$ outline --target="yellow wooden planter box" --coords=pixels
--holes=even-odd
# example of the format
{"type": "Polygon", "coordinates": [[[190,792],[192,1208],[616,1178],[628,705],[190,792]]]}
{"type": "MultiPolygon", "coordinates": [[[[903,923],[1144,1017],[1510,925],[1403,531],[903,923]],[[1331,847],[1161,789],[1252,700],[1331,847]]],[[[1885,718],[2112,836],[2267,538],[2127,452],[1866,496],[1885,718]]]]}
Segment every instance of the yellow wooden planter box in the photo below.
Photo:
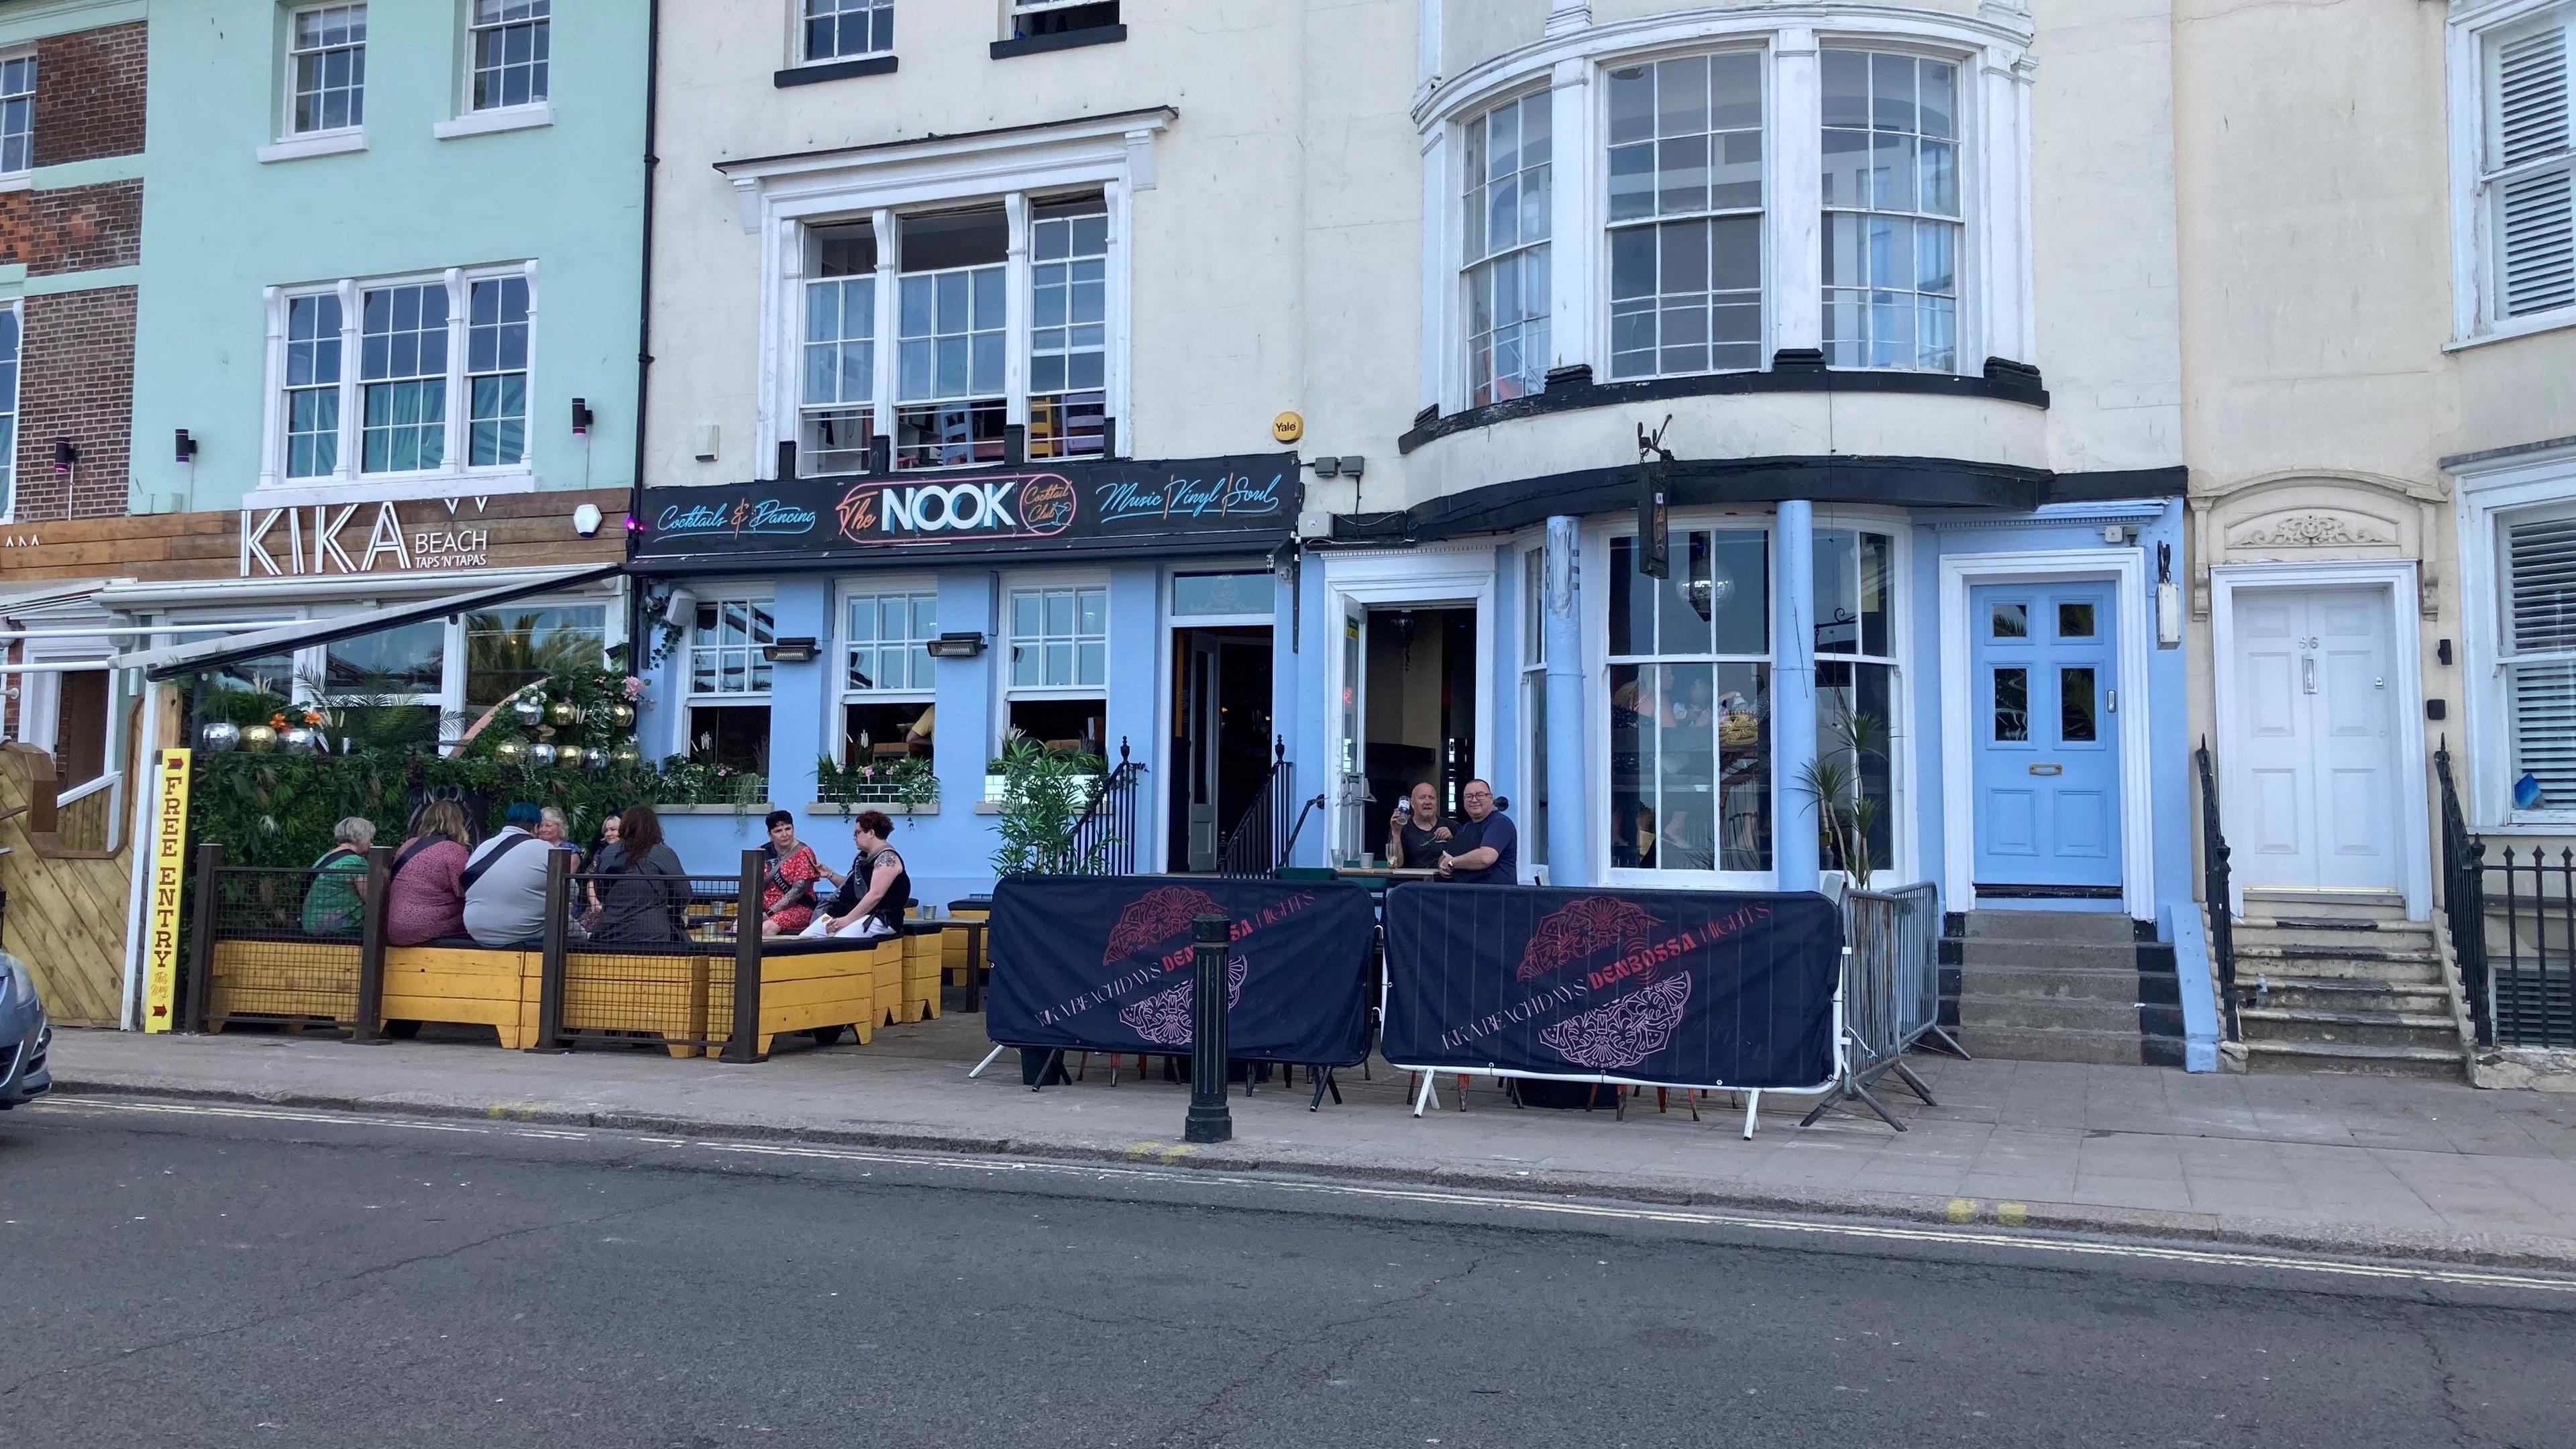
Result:
{"type": "Polygon", "coordinates": [[[542,974],[542,953],[535,951],[426,946],[387,947],[384,952],[382,1019],[484,1025],[494,1027],[503,1048],[521,1049],[535,1039],[542,974]]]}
{"type": "Polygon", "coordinates": [[[208,982],[207,1007],[209,1031],[220,1031],[235,1016],[273,1017],[295,1022],[324,1017],[345,1023],[355,1021],[360,948],[355,941],[221,939],[214,946],[208,982]]]}
{"type": "Polygon", "coordinates": [[[568,953],[563,996],[563,1030],[625,1031],[655,1033],[665,1038],[671,1056],[685,1058],[700,1055],[699,1042],[720,1039],[710,1020],[711,984],[726,997],[730,1025],[730,957],[719,967],[706,955],[619,954],[584,950],[568,953]]]}
{"type": "MultiPolygon", "coordinates": [[[[878,953],[874,948],[766,954],[762,959],[760,1030],[757,1051],[767,1054],[777,1036],[843,1026],[852,1027],[860,1044],[869,1043],[879,1022],[876,1014],[878,953]]],[[[730,972],[722,972],[711,983],[707,1015],[710,1037],[730,1039],[733,1021],[730,972]]]]}
{"type": "Polygon", "coordinates": [[[942,929],[910,930],[902,937],[903,965],[899,1007],[902,1021],[915,1022],[938,1017],[943,968],[943,951],[947,933],[942,929]]]}

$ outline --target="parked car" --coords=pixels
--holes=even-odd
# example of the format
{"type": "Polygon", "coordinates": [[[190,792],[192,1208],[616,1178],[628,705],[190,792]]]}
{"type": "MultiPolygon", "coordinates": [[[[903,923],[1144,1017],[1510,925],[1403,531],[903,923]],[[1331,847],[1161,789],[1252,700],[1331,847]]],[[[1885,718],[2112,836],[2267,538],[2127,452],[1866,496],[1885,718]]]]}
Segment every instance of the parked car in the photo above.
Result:
{"type": "Polygon", "coordinates": [[[51,1032],[30,970],[15,957],[0,951],[0,1111],[44,1096],[52,1088],[47,1059],[51,1032]]]}

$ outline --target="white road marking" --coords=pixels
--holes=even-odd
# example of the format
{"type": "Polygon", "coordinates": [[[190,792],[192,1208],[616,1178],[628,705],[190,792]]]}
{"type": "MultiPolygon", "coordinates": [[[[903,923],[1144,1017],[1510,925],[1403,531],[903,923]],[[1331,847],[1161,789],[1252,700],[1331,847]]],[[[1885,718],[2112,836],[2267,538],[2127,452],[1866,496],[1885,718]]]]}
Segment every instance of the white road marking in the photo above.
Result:
{"type": "MultiPolygon", "coordinates": [[[[1558,1201],[1505,1194],[1283,1179],[1205,1170],[1181,1171],[1032,1159],[937,1156],[876,1149],[702,1140],[684,1145],[716,1153],[976,1172],[989,1175],[1027,1174],[1248,1189],[1613,1222],[1648,1223],[1957,1247],[1999,1247],[2051,1254],[2296,1273],[2402,1283],[2576,1293],[2576,1279],[2479,1269],[2454,1269],[2318,1259],[2242,1250],[2088,1241],[1976,1230],[1868,1224],[1826,1219],[1558,1201]]],[[[540,1131],[367,1115],[192,1103],[54,1097],[29,1106],[42,1112],[114,1111],[490,1135],[589,1141],[595,1134],[565,1128],[540,1131]]],[[[677,1138],[641,1138],[657,1145],[682,1145],[677,1138]]]]}

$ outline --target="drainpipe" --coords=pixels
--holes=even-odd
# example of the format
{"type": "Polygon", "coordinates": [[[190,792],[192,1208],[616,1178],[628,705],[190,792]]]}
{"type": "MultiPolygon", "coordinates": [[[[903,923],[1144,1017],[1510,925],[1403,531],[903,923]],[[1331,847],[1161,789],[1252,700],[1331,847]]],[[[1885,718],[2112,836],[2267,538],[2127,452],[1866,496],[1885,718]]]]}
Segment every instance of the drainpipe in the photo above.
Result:
{"type": "Polygon", "coordinates": [[[1554,515],[1547,520],[1544,568],[1545,721],[1549,746],[1547,758],[1538,765],[1545,774],[1549,804],[1546,840],[1549,883],[1560,887],[1597,885],[1600,874],[1587,829],[1594,816],[1585,780],[1584,713],[1578,566],[1580,534],[1578,518],[1554,515]]]}
{"type": "MultiPolygon", "coordinates": [[[[647,435],[653,284],[654,198],[657,166],[659,44],[661,0],[650,0],[647,17],[648,45],[644,115],[643,175],[639,280],[638,369],[629,517],[642,517],[643,473],[647,435]]],[[[627,595],[630,672],[641,678],[648,650],[642,597],[630,574],[627,595]]],[[[631,557],[634,533],[624,529],[626,545],[631,557]]]]}
{"type": "Polygon", "coordinates": [[[1774,536],[1777,567],[1774,608],[1771,740],[1775,774],[1774,846],[1779,890],[1811,891],[1819,886],[1820,844],[1816,803],[1804,793],[1805,772],[1817,755],[1817,713],[1813,651],[1813,508],[1809,500],[1791,499],[1779,503],[1774,536]]]}

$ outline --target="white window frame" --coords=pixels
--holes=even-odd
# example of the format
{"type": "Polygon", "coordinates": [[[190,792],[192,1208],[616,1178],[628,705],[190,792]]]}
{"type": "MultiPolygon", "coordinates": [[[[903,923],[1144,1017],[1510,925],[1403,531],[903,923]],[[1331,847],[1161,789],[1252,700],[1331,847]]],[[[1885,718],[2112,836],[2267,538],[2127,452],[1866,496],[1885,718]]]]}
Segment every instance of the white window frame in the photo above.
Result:
{"type": "Polygon", "coordinates": [[[1015,211],[1006,282],[1010,313],[1006,338],[1007,423],[1026,425],[1031,273],[1025,214],[1029,200],[1098,190],[1108,211],[1106,415],[1117,422],[1117,457],[1140,455],[1130,402],[1130,212],[1133,192],[1154,188],[1154,144],[1175,113],[1157,109],[1028,130],[942,138],[900,145],[786,158],[725,168],[740,201],[742,225],[764,239],[757,447],[752,465],[759,481],[776,480],[778,443],[800,437],[806,228],[871,218],[878,237],[876,417],[892,419],[895,357],[887,338],[895,316],[900,214],[1000,201],[1015,211]]]}
{"type": "Polygon", "coordinates": [[[1520,852],[1522,876],[1533,881],[1549,870],[1546,824],[1538,817],[1535,805],[1548,794],[1547,762],[1537,744],[1545,725],[1546,661],[1546,540],[1543,534],[1521,546],[1520,650],[1518,664],[1518,739],[1513,743],[1519,764],[1518,799],[1528,803],[1519,821],[1531,847],[1520,852]]]}
{"type": "MultiPolygon", "coordinates": [[[[2453,293],[2453,335],[2445,350],[2454,350],[2576,325],[2576,305],[2508,320],[2499,317],[2489,190],[2485,175],[2487,124],[2486,48],[2491,39],[2559,8],[2564,0],[2494,0],[2487,4],[2455,10],[2446,22],[2447,79],[2453,293]]],[[[2570,85],[2576,87],[2576,66],[2571,66],[2570,85]]]]}
{"type": "MultiPolygon", "coordinates": [[[[1811,650],[1811,660],[1849,661],[1888,666],[1891,671],[1889,711],[1885,723],[1892,821],[1889,858],[1872,862],[1873,879],[1881,884],[1909,882],[1920,878],[1914,767],[1914,659],[1918,635],[1914,594],[1913,524],[1904,515],[1880,510],[1819,507],[1812,518],[1813,533],[1846,531],[1881,535],[1889,540],[1888,600],[1893,615],[1889,630],[1887,655],[1864,655],[1854,652],[1811,650]]],[[[1825,723],[1820,689],[1816,717],[1820,730],[1825,723]]]]}
{"type": "MultiPolygon", "coordinates": [[[[551,0],[532,0],[548,7],[545,14],[486,22],[477,18],[485,0],[465,0],[464,92],[460,113],[485,114],[532,109],[549,105],[551,85],[551,0]],[[532,82],[532,94],[526,102],[476,105],[477,83],[483,68],[479,65],[478,45],[485,32],[503,32],[522,26],[533,26],[547,37],[547,56],[529,66],[543,78],[532,82]]],[[[506,63],[494,70],[503,71],[516,68],[506,63]]]]}
{"type": "Polygon", "coordinates": [[[15,522],[17,505],[15,462],[25,351],[25,316],[22,301],[13,298],[0,302],[0,313],[6,313],[13,323],[17,340],[15,356],[9,359],[9,385],[0,403],[5,405],[9,426],[0,437],[0,522],[15,522]]]}
{"type": "Polygon", "coordinates": [[[1003,576],[999,593],[999,620],[995,632],[998,646],[994,651],[998,708],[989,732],[997,756],[1008,732],[1011,704],[1023,700],[1101,700],[1104,723],[1104,748],[1107,716],[1111,697],[1109,662],[1114,659],[1117,639],[1110,576],[1100,572],[1031,572],[1003,576]],[[1012,681],[1013,650],[1020,645],[1014,618],[1014,599],[1020,593],[1076,590],[1075,668],[1078,678],[1080,643],[1085,637],[1079,631],[1079,591],[1098,589],[1102,596],[1102,673],[1100,685],[1015,685],[1012,681]]]}
{"type": "Polygon", "coordinates": [[[244,506],[272,507],[341,501],[448,497],[465,488],[479,495],[534,491],[538,409],[537,393],[541,298],[536,262],[266,288],[267,357],[261,478],[244,506]],[[385,287],[441,284],[447,292],[447,401],[442,462],[437,468],[371,473],[362,471],[363,418],[362,343],[364,293],[385,287]],[[477,467],[467,464],[471,403],[468,333],[473,282],[521,276],[528,288],[528,413],[523,455],[517,462],[477,467]],[[286,333],[289,305],[294,298],[336,292],[341,304],[341,362],[338,454],[334,471],[326,477],[289,478],[286,473],[286,333]]]}
{"type": "MultiPolygon", "coordinates": [[[[1597,126],[1586,142],[1600,162],[1592,184],[1599,196],[1586,199],[1598,217],[1598,233],[1586,239],[1597,256],[1597,323],[1594,330],[1595,381],[1635,382],[1761,370],[1769,365],[1772,315],[1778,307],[1772,251],[1776,229],[1771,213],[1780,203],[1777,177],[1783,150],[1772,134],[1779,108],[1773,104],[1774,68],[1766,48],[1741,44],[1715,44],[1626,56],[1599,65],[1597,126]],[[1610,81],[1612,71],[1637,67],[1651,69],[1659,63],[1752,54],[1762,89],[1763,154],[1760,203],[1753,207],[1707,208],[1667,217],[1657,211],[1642,217],[1613,219],[1609,213],[1610,81]],[[1666,223],[1701,221],[1712,224],[1749,215],[1754,219],[1761,256],[1755,302],[1758,315],[1755,328],[1757,362],[1753,368],[1707,367],[1671,372],[1663,370],[1659,356],[1655,369],[1625,377],[1615,376],[1612,240],[1615,232],[1641,230],[1656,234],[1666,223]]],[[[1712,352],[1717,344],[1712,334],[1704,342],[1712,352]]],[[[1709,157],[1712,190],[1716,157],[1709,157]]],[[[1716,296],[1712,285],[1702,295],[1716,296]]]]}
{"type": "MultiPolygon", "coordinates": [[[[1832,215],[1900,219],[1908,223],[1910,235],[1924,225],[1952,227],[1951,286],[1951,364],[1945,368],[1910,362],[1835,364],[1829,351],[1827,364],[1847,369],[1949,375],[1960,375],[1965,351],[1960,324],[1966,305],[1969,191],[1966,182],[1971,64],[1962,57],[1927,52],[1918,47],[1873,44],[1839,40],[1820,43],[1818,61],[1820,81],[1825,51],[1863,56],[1869,71],[1871,106],[1874,111],[1877,59],[1882,56],[1905,59],[1917,65],[1929,61],[1950,66],[1954,76],[1952,127],[1949,137],[1927,137],[1920,129],[1919,111],[1915,131],[1904,133],[1916,141],[1944,140],[1953,148],[1953,189],[1959,204],[1956,216],[1930,211],[1921,206],[1919,168],[1915,180],[1918,193],[1915,206],[1902,210],[1844,202],[1827,209],[1819,197],[1820,230],[1832,215]]],[[[1919,277],[1900,294],[1915,315],[1909,331],[1916,356],[1921,354],[1921,299],[1943,295],[1922,290],[1919,277]]],[[[1869,286],[1855,288],[1845,284],[1835,290],[1870,292],[1883,289],[1869,286]]],[[[1830,250],[1831,236],[1824,234],[1821,245],[1830,250]]],[[[1819,137],[1820,157],[1822,127],[1820,106],[1819,137]]],[[[1875,115],[1868,130],[1876,132],[1875,115]]]]}
{"type": "MultiPolygon", "coordinates": [[[[296,123],[299,57],[307,53],[297,46],[297,30],[304,16],[347,7],[367,11],[367,0],[330,0],[326,3],[299,5],[286,12],[284,28],[284,53],[277,137],[282,141],[292,142],[364,134],[368,79],[362,74],[353,88],[358,119],[344,126],[299,128],[296,123]]],[[[370,30],[367,38],[350,47],[330,47],[326,49],[352,49],[357,53],[359,66],[364,67],[373,38],[373,15],[365,16],[370,30]]]]}
{"type": "MultiPolygon", "coordinates": [[[[834,660],[836,687],[828,693],[830,714],[824,726],[833,757],[845,767],[863,763],[850,757],[844,726],[847,706],[854,704],[937,704],[936,684],[917,684],[898,688],[872,687],[864,689],[852,685],[849,676],[850,655],[856,644],[849,626],[852,607],[859,598],[880,599],[888,596],[929,597],[936,617],[940,591],[935,577],[912,575],[869,576],[844,582],[834,593],[834,660]]],[[[938,662],[934,657],[929,663],[935,675],[938,662]]]]}
{"type": "Polygon", "coordinates": [[[2512,808],[2513,716],[2503,618],[2508,567],[2502,540],[2503,527],[2531,516],[2576,511],[2576,442],[2561,442],[2550,448],[2455,472],[2455,527],[2459,544],[2463,642],[2462,680],[2465,763],[2464,804],[2472,829],[2491,833],[2565,836],[2576,823],[2576,809],[2522,811],[2512,808]]]}
{"type": "Polygon", "coordinates": [[[1463,123],[1540,82],[1553,90],[1552,346],[1557,367],[1588,365],[1596,382],[1609,382],[1607,71],[1625,65],[1754,46],[1766,57],[1763,371],[1781,351],[1822,347],[1821,48],[1826,45],[1912,53],[1960,65],[1960,227],[1957,376],[1981,376],[1986,358],[2034,361],[2028,141],[2033,72],[2030,22],[1996,13],[1989,18],[1912,11],[1837,12],[1785,21],[1761,10],[1699,11],[1568,27],[1437,83],[1418,109],[1424,158],[1424,214],[1440,222],[1425,229],[1420,403],[1454,414],[1470,407],[1462,286],[1455,281],[1464,246],[1463,123]]]}
{"type": "MultiPolygon", "coordinates": [[[[769,612],[772,639],[777,638],[777,599],[774,585],[766,582],[735,581],[694,598],[691,615],[676,656],[681,700],[675,753],[690,756],[696,755],[695,715],[699,709],[760,706],[772,711],[773,730],[777,706],[774,664],[769,685],[736,691],[698,689],[694,678],[699,629],[694,616],[696,608],[742,604],[769,612]]],[[[760,646],[750,645],[750,652],[757,656],[760,646]]],[[[755,671],[746,669],[746,682],[755,671]]]]}
{"type": "MultiPolygon", "coordinates": [[[[0,114],[8,105],[24,102],[28,124],[23,136],[26,149],[26,164],[16,167],[0,167],[0,177],[15,179],[30,177],[33,169],[33,146],[35,138],[34,108],[42,78],[35,50],[30,45],[0,49],[0,66],[12,65],[22,61],[27,65],[27,89],[22,92],[0,92],[0,114]]],[[[0,154],[5,154],[5,146],[0,146],[0,154]]]]}
{"type": "MultiPolygon", "coordinates": [[[[896,54],[895,45],[877,46],[858,52],[817,56],[809,53],[807,44],[809,9],[817,0],[789,0],[788,15],[791,30],[788,53],[794,66],[829,65],[896,54]]],[[[899,15],[900,6],[893,0],[827,0],[837,6],[833,13],[837,16],[864,10],[871,13],[871,41],[874,27],[873,12],[883,10],[899,15]]]]}

